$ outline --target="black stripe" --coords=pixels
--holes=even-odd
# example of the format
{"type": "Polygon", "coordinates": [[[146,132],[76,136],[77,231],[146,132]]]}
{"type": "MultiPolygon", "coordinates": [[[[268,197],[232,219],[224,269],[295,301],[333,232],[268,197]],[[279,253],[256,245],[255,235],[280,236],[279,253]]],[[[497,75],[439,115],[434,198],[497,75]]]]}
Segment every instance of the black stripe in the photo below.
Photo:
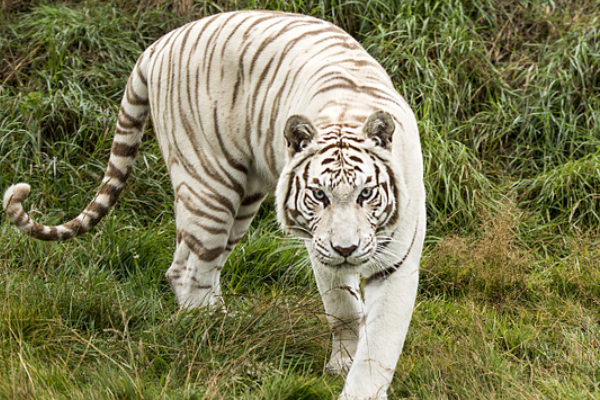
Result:
{"type": "Polygon", "coordinates": [[[120,126],[125,129],[131,129],[142,130],[144,126],[146,118],[145,116],[141,119],[137,119],[130,115],[124,110],[123,106],[121,106],[119,112],[117,121],[120,126]]]}
{"type": "Polygon", "coordinates": [[[256,193],[251,195],[244,198],[241,204],[241,206],[248,206],[263,200],[264,199],[266,195],[263,193],[256,193]]]}
{"type": "MultiPolygon", "coordinates": [[[[389,191],[391,192],[394,199],[399,199],[400,197],[399,189],[396,183],[396,178],[393,171],[387,163],[385,165],[388,176],[390,186],[389,191]]],[[[399,218],[398,207],[396,207],[391,215],[389,215],[386,222],[382,225],[386,226],[391,224],[395,224],[399,218]]],[[[388,211],[387,206],[385,211],[388,211]]]]}
{"type": "Polygon", "coordinates": [[[132,80],[126,85],[125,95],[128,103],[135,106],[146,106],[149,104],[149,100],[140,96],[136,93],[135,92],[132,86],[133,86],[132,80]]]}
{"type": "Polygon", "coordinates": [[[47,233],[44,232],[44,225],[42,225],[36,222],[34,222],[32,227],[29,229],[28,234],[33,237],[40,240],[47,241],[53,241],[57,239],[57,235],[51,235],[47,233]]]}
{"type": "Polygon", "coordinates": [[[229,239],[227,243],[227,247],[230,248],[232,248],[236,246],[243,238],[243,234],[241,237],[234,239],[229,239]]]}
{"type": "Polygon", "coordinates": [[[196,41],[194,44],[194,48],[192,52],[193,53],[197,52],[198,44],[201,43],[206,43],[202,40],[201,40],[203,35],[204,35],[205,30],[213,23],[217,20],[218,20],[221,15],[217,14],[202,19],[203,25],[201,29],[196,36],[196,41]]]}
{"type": "Polygon", "coordinates": [[[92,216],[88,214],[86,216],[90,218],[92,221],[96,221],[97,222],[108,212],[109,208],[109,206],[96,201],[94,201],[88,205],[85,209],[85,211],[90,212],[97,214],[97,216],[92,216]]]}
{"type": "Polygon", "coordinates": [[[227,20],[221,23],[217,29],[212,33],[208,40],[205,44],[205,52],[203,62],[203,67],[206,62],[208,49],[212,46],[212,49],[208,58],[208,67],[205,72],[206,93],[210,95],[210,82],[212,81],[210,77],[212,68],[213,61],[213,57],[219,43],[218,39],[220,35],[223,30],[225,25],[232,16],[230,16],[227,20]]]}
{"type": "Polygon", "coordinates": [[[140,67],[139,61],[136,65],[135,71],[138,78],[139,78],[143,85],[147,86],[147,80],[145,76],[143,74],[141,70],[141,65],[140,67]]]}
{"type": "MultiPolygon", "coordinates": [[[[243,164],[232,156],[228,150],[223,140],[219,127],[218,115],[216,106],[213,109],[213,119],[215,135],[217,137],[219,145],[229,165],[235,169],[246,174],[248,173],[248,168],[243,164]]],[[[243,198],[243,192],[238,192],[243,198]]],[[[231,183],[235,185],[236,181],[231,183]]]]}
{"type": "MultiPolygon", "coordinates": [[[[236,24],[234,28],[229,34],[224,41],[222,45],[221,52],[221,58],[223,58],[225,53],[225,50],[230,41],[233,36],[247,19],[243,19],[241,23],[236,24]]],[[[237,52],[238,44],[238,43],[233,43],[234,47],[237,52]]],[[[236,14],[231,13],[232,17],[236,15],[236,14]]],[[[224,22],[229,22],[229,18],[224,22]]]]}
{"type": "Polygon", "coordinates": [[[200,261],[211,262],[217,259],[222,254],[226,247],[222,246],[210,249],[205,247],[201,241],[194,236],[187,232],[182,230],[181,233],[182,239],[186,244],[191,251],[198,257],[200,261]]]}
{"type": "MultiPolygon", "coordinates": [[[[198,217],[204,218],[220,224],[224,224],[227,222],[222,219],[217,217],[213,214],[205,212],[196,206],[196,203],[192,201],[189,194],[185,193],[180,193],[176,189],[177,196],[181,203],[189,212],[198,217]]],[[[202,204],[208,208],[214,211],[219,212],[227,212],[227,210],[220,209],[216,209],[211,204],[209,208],[208,205],[211,203],[202,200],[202,204]]],[[[195,193],[193,194],[198,198],[201,198],[195,193]]]]}
{"type": "Polygon", "coordinates": [[[126,136],[138,133],[137,131],[133,130],[126,130],[121,127],[118,124],[115,128],[115,136],[120,135],[126,136]]]}
{"type": "Polygon", "coordinates": [[[235,220],[237,221],[241,221],[253,218],[256,214],[256,212],[252,212],[247,214],[241,215],[236,215],[235,220]]]}
{"type": "MultiPolygon", "coordinates": [[[[272,34],[268,37],[263,39],[260,44],[258,48],[254,53],[251,61],[248,73],[249,73],[250,77],[254,71],[255,65],[261,54],[265,49],[268,46],[278,37],[278,34],[272,34]]],[[[269,26],[264,29],[265,31],[280,22],[279,21],[274,24],[269,26]]]]}
{"type": "Polygon", "coordinates": [[[392,274],[397,271],[404,262],[410,253],[414,244],[418,231],[419,222],[417,218],[417,224],[416,222],[415,230],[412,241],[406,253],[402,259],[397,263],[392,266],[380,271],[373,274],[367,278],[364,279],[364,284],[365,286],[377,280],[384,280],[388,278],[392,274]]]}
{"type": "Polygon", "coordinates": [[[266,16],[259,17],[251,23],[244,33],[243,39],[246,41],[251,34],[250,31],[252,31],[256,26],[260,25],[263,21],[272,20],[274,16],[270,15],[264,15],[266,16]]]}
{"type": "MultiPolygon", "coordinates": [[[[257,98],[264,81],[265,81],[267,75],[271,70],[271,65],[275,59],[274,57],[269,60],[267,64],[260,74],[256,84],[254,88],[252,97],[251,102],[251,114],[253,117],[256,113],[257,98]]],[[[259,133],[262,126],[262,122],[263,112],[258,113],[258,123],[259,133]]],[[[264,100],[262,103],[264,108],[264,100]]]]}
{"type": "Polygon", "coordinates": [[[70,232],[67,232],[62,234],[62,238],[65,239],[70,238],[81,233],[84,233],[88,231],[87,229],[82,229],[82,225],[81,220],[80,220],[76,218],[62,225],[63,228],[70,230],[70,232]]]}
{"type": "Polygon", "coordinates": [[[27,216],[28,217],[24,210],[21,208],[19,211],[18,215],[16,216],[11,217],[12,222],[17,226],[21,226],[24,225],[24,220],[27,220],[27,216]]]}
{"type": "MultiPolygon", "coordinates": [[[[179,115],[181,119],[184,130],[188,138],[192,143],[192,147],[197,155],[199,161],[200,160],[203,171],[210,177],[216,181],[220,182],[228,188],[239,194],[240,198],[244,196],[244,187],[236,180],[221,166],[219,162],[215,159],[220,169],[231,184],[229,186],[222,177],[214,171],[218,169],[213,166],[206,165],[205,156],[200,150],[202,147],[198,142],[193,128],[182,108],[178,107],[179,115]]],[[[187,89],[188,97],[188,104],[190,104],[190,97],[191,91],[187,89]]],[[[179,92],[179,101],[182,103],[181,95],[182,89],[179,92]]],[[[199,124],[201,125],[200,116],[198,113],[199,124]]],[[[199,130],[203,131],[202,125],[199,130]]],[[[202,181],[198,175],[198,180],[202,181]]],[[[194,176],[196,175],[190,173],[190,175],[194,176]]],[[[182,154],[179,158],[183,158],[182,154]]],[[[218,133],[217,129],[214,130],[218,133]]],[[[181,70],[181,65],[179,69],[181,70]]]]}
{"type": "Polygon", "coordinates": [[[232,110],[235,105],[237,100],[237,99],[239,88],[243,79],[243,75],[241,71],[242,70],[238,70],[236,81],[234,85],[234,89],[231,108],[232,106],[232,110]]]}
{"type": "Polygon", "coordinates": [[[127,171],[124,173],[109,160],[108,165],[107,172],[106,170],[105,175],[106,177],[115,179],[121,183],[127,182],[126,181],[131,173],[132,168],[131,166],[127,166],[127,171]]]}
{"type": "Polygon", "coordinates": [[[229,233],[226,229],[222,228],[216,228],[207,226],[200,223],[194,220],[193,224],[210,234],[213,235],[228,235],[229,233]]]}
{"type": "Polygon", "coordinates": [[[124,143],[117,142],[113,142],[111,150],[111,154],[120,157],[136,157],[139,149],[139,142],[133,145],[129,145],[124,143]]]}
{"type": "Polygon", "coordinates": [[[98,195],[106,195],[110,198],[108,199],[109,203],[109,207],[115,204],[118,197],[122,191],[124,187],[119,188],[107,182],[101,185],[98,191],[98,195]]]}
{"type": "MultiPolygon", "coordinates": [[[[273,139],[276,132],[276,125],[278,114],[277,112],[271,112],[271,115],[265,141],[266,145],[263,153],[264,153],[270,170],[274,177],[278,177],[278,171],[276,170],[274,148],[273,144],[276,142],[273,139]]],[[[286,74],[285,79],[274,99],[271,110],[279,110],[282,96],[284,89],[286,89],[289,76],[289,70],[286,74]]],[[[274,81],[278,75],[283,57],[280,57],[279,63],[275,68],[275,72],[272,76],[268,87],[272,87],[274,81]]],[[[265,103],[263,101],[263,107],[261,107],[261,115],[263,111],[265,103]]]]}

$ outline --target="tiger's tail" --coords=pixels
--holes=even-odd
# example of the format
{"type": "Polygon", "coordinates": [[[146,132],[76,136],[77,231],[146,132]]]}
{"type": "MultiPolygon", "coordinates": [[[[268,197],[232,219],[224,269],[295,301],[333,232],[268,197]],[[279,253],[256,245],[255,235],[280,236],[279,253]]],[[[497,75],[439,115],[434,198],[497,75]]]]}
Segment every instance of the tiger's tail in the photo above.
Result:
{"type": "Polygon", "coordinates": [[[87,232],[97,225],[116,202],[132,170],[140,145],[150,107],[149,106],[147,82],[144,64],[145,58],[142,54],[128,80],[124,96],[121,103],[110,156],[103,180],[95,197],[77,217],[61,225],[55,226],[46,226],[32,220],[23,208],[22,202],[30,192],[30,186],[25,183],[20,183],[10,186],[4,194],[2,206],[11,222],[28,235],[40,240],[51,241],[59,241],[69,239],[87,232]]]}

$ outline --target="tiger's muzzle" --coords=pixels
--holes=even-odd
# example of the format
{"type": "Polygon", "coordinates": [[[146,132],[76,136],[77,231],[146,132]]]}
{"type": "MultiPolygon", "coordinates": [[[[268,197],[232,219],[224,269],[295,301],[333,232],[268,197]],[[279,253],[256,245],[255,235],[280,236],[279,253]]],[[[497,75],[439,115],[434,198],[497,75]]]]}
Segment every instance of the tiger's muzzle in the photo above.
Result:
{"type": "Polygon", "coordinates": [[[338,268],[347,267],[358,267],[366,262],[373,256],[375,248],[374,233],[363,209],[354,202],[343,204],[333,204],[323,211],[322,219],[313,235],[313,245],[318,260],[325,265],[338,268]]]}

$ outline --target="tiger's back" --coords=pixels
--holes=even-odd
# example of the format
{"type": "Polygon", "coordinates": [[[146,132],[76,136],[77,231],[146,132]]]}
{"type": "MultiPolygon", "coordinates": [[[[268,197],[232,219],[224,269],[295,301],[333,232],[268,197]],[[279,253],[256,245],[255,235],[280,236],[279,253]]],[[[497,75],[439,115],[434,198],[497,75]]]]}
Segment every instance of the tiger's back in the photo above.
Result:
{"type": "Polygon", "coordinates": [[[307,16],[261,11],[244,11],[214,15],[181,27],[160,38],[141,55],[129,79],[120,109],[108,167],[95,199],[74,219],[58,226],[44,226],[30,219],[21,204],[30,189],[25,183],[12,186],[6,192],[2,204],[12,222],[29,235],[42,240],[64,240],[89,231],[107,214],[124,188],[139,149],[147,116],[152,115],[154,130],[170,174],[175,194],[174,206],[177,229],[177,243],[173,261],[166,274],[180,304],[187,307],[221,306],[220,273],[229,254],[242,238],[267,193],[275,191],[278,220],[284,229],[304,238],[333,333],[332,353],[328,368],[333,372],[349,371],[341,399],[385,399],[412,315],[418,280],[418,269],[426,222],[421,152],[416,121],[411,110],[395,89],[384,69],[350,36],[332,24],[307,16]],[[363,294],[359,276],[363,276],[363,294]]]}
{"type": "MultiPolygon", "coordinates": [[[[340,122],[361,126],[372,112],[382,110],[392,113],[412,113],[396,91],[384,70],[357,42],[342,30],[326,22],[306,16],[269,12],[246,11],[216,15],[187,25],[165,36],[147,50],[141,61],[147,63],[150,102],[153,110],[154,125],[159,132],[167,132],[178,124],[189,138],[189,143],[210,153],[223,156],[235,169],[235,162],[242,162],[246,168],[250,160],[267,184],[274,186],[286,162],[286,141],[281,133],[289,115],[304,114],[319,128],[340,122]],[[165,109],[163,104],[178,104],[177,108],[165,109]]],[[[167,138],[161,135],[161,144],[167,160],[171,157],[167,138]]],[[[190,158],[195,158],[192,149],[187,149],[190,158]]]]}

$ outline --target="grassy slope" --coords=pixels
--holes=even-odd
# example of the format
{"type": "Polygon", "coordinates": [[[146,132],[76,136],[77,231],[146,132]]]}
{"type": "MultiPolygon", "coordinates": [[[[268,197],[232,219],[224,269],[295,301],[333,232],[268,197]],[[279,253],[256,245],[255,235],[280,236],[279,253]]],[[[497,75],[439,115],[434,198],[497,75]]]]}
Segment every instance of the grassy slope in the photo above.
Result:
{"type": "MultiPolygon", "coordinates": [[[[425,157],[430,229],[422,265],[421,291],[405,350],[398,366],[389,398],[450,399],[585,399],[600,397],[600,244],[598,240],[600,177],[598,170],[600,129],[600,12],[593,1],[405,1],[331,2],[243,1],[233,2],[145,1],[136,9],[127,2],[39,6],[35,0],[3,3],[0,32],[0,190],[19,180],[33,185],[28,205],[39,220],[54,224],[76,214],[89,201],[106,165],[117,108],[128,74],[140,52],[163,33],[191,19],[222,10],[257,7],[308,13],[333,21],[353,34],[388,70],[399,90],[413,106],[419,119],[425,157]]],[[[150,131],[126,193],[98,231],[67,243],[41,243],[24,238],[3,218],[0,231],[0,398],[325,399],[340,392],[344,378],[324,375],[330,337],[318,295],[302,249],[277,231],[271,204],[266,204],[243,243],[235,251],[224,270],[223,282],[229,314],[221,315],[179,311],[163,277],[175,246],[170,184],[150,131]]]]}

